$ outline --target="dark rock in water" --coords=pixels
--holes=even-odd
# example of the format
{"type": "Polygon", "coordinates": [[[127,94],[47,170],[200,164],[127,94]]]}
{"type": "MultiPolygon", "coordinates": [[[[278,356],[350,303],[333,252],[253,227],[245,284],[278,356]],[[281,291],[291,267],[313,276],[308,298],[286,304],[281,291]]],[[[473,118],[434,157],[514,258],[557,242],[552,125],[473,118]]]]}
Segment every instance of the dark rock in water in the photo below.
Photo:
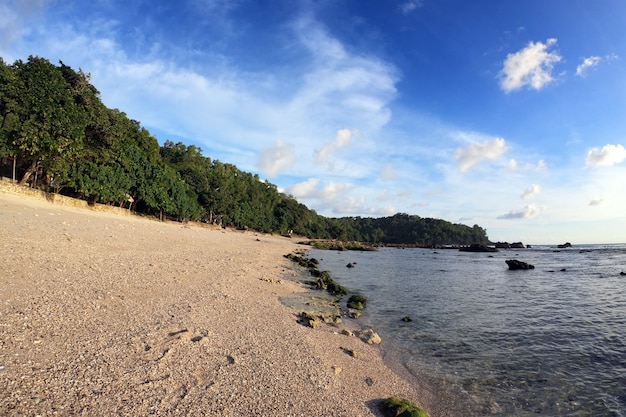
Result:
{"type": "Polygon", "coordinates": [[[401,319],[404,322],[412,322],[413,320],[410,316],[406,316],[401,319]]]}
{"type": "Polygon", "coordinates": [[[626,272],[623,271],[621,272],[620,273],[621,276],[626,276],[626,272]]]}
{"type": "Polygon", "coordinates": [[[354,264],[353,263],[349,263],[345,266],[348,268],[354,268],[354,264]]]}
{"type": "Polygon", "coordinates": [[[470,246],[466,247],[462,247],[458,250],[460,251],[467,252],[500,252],[497,248],[484,245],[480,244],[471,244],[470,246]]]}
{"type": "Polygon", "coordinates": [[[564,248],[571,248],[572,246],[573,245],[569,242],[567,242],[564,244],[557,245],[557,248],[563,249],[564,248]]]}
{"type": "Polygon", "coordinates": [[[523,270],[534,269],[534,265],[528,264],[528,263],[517,260],[505,260],[506,264],[508,265],[510,270],[523,270]]]}
{"type": "Polygon", "coordinates": [[[505,242],[496,242],[495,244],[495,248],[504,249],[521,249],[525,248],[524,244],[521,242],[515,242],[511,243],[505,242]]]}
{"type": "Polygon", "coordinates": [[[349,309],[361,310],[364,309],[367,302],[367,298],[365,296],[358,294],[353,294],[348,300],[347,305],[349,309]]]}

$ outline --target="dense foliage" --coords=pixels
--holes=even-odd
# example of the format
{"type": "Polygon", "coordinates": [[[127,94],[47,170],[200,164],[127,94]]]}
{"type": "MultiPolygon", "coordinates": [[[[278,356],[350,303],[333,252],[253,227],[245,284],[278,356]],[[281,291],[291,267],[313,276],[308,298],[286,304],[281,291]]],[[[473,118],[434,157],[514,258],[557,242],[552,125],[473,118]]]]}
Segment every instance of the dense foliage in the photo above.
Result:
{"type": "Polygon", "coordinates": [[[377,219],[356,217],[333,219],[321,216],[289,196],[278,191],[277,187],[253,174],[241,171],[236,166],[203,156],[199,148],[169,141],[160,146],[155,138],[136,121],[129,119],[122,111],[107,108],[102,102],[98,91],[90,82],[90,76],[81,70],[77,72],[60,62],[57,66],[42,58],[32,56],[25,62],[18,60],[10,66],[0,59],[0,174],[7,176],[19,175],[19,183],[88,200],[92,204],[99,203],[120,205],[139,212],[182,220],[186,219],[266,232],[293,233],[312,238],[348,240],[383,244],[417,244],[422,245],[488,243],[485,229],[403,214],[377,219]]]}

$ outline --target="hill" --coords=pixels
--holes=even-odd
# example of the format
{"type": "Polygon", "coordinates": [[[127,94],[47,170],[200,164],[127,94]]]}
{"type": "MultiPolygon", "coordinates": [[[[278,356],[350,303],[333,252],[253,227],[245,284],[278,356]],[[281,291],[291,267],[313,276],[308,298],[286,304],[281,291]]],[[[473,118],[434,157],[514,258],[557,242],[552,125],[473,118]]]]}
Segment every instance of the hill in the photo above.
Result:
{"type": "Polygon", "coordinates": [[[43,58],[31,56],[26,62],[19,60],[9,66],[0,57],[0,175],[18,179],[21,184],[102,204],[114,205],[161,218],[197,221],[270,233],[294,233],[311,238],[350,240],[381,244],[407,244],[430,245],[484,243],[489,241],[484,229],[406,214],[382,218],[328,218],[318,214],[257,175],[239,170],[236,166],[204,156],[199,148],[169,141],[160,146],[155,137],[137,121],[130,119],[121,110],[108,108],[102,103],[99,92],[90,82],[90,76],[81,70],[76,71],[61,62],[56,66],[43,58]]]}

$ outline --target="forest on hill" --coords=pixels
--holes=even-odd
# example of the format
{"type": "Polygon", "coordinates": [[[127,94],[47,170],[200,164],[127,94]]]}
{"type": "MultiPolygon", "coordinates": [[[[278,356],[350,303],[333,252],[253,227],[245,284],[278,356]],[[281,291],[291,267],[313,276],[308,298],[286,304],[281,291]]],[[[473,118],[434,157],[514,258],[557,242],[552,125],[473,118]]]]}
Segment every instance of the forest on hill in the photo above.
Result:
{"type": "Polygon", "coordinates": [[[425,245],[489,243],[486,231],[477,225],[471,227],[442,220],[403,214],[382,218],[363,218],[359,217],[331,218],[321,216],[292,197],[280,192],[275,185],[260,179],[258,175],[241,171],[234,165],[209,158],[198,147],[167,141],[161,146],[148,130],[119,110],[106,107],[101,101],[99,92],[90,82],[90,76],[81,70],[76,71],[61,62],[57,66],[43,58],[30,56],[26,62],[19,60],[9,65],[0,57],[0,175],[17,179],[20,184],[87,200],[92,204],[99,203],[124,206],[136,212],[171,219],[198,221],[271,233],[293,233],[311,238],[347,240],[381,244],[408,244],[425,245]]]}

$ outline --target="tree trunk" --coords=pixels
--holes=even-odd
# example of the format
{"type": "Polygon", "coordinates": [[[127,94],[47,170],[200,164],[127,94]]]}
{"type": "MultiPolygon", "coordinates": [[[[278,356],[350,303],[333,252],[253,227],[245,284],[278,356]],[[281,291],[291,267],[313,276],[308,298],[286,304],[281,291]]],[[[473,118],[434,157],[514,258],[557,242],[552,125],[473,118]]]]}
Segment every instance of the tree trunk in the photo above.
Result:
{"type": "Polygon", "coordinates": [[[19,184],[24,186],[32,174],[35,170],[37,165],[37,161],[36,160],[31,163],[31,164],[20,181],[19,184]]]}

